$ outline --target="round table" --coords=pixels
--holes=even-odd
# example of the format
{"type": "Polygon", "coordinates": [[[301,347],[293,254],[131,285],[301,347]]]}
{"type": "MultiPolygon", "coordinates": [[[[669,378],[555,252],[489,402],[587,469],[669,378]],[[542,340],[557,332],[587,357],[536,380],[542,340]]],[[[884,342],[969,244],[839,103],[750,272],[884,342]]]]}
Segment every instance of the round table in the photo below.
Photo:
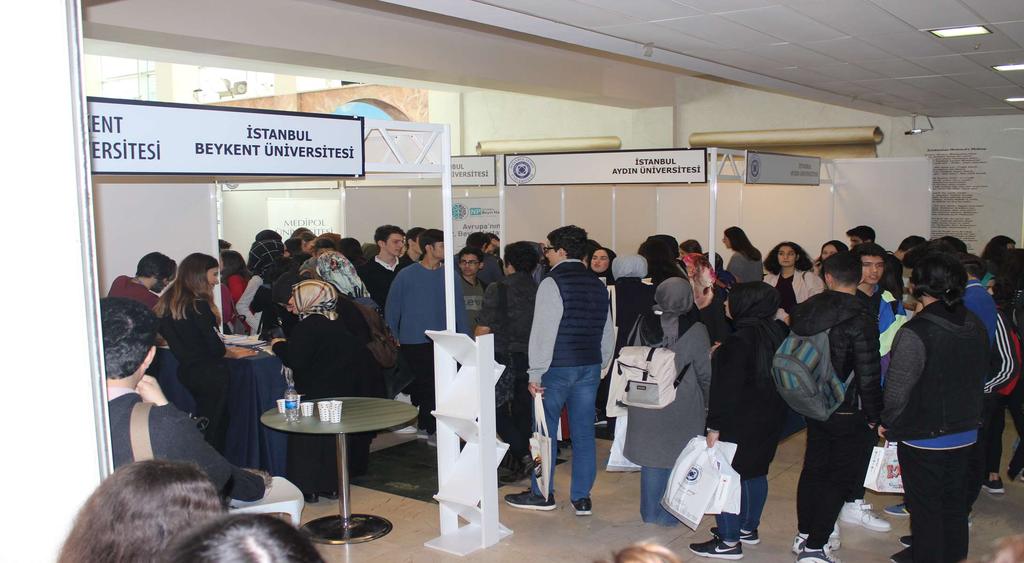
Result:
{"type": "MultiPolygon", "coordinates": [[[[382,537],[391,531],[392,525],[387,519],[372,515],[351,513],[346,439],[344,434],[375,431],[404,424],[417,416],[417,409],[409,404],[387,399],[359,397],[336,397],[343,402],[341,423],[320,422],[315,405],[313,417],[300,417],[298,422],[286,422],[283,415],[275,409],[267,410],[260,418],[261,422],[268,427],[280,431],[307,434],[335,434],[337,442],[338,491],[339,515],[323,517],[310,521],[303,527],[315,542],[331,544],[361,543],[382,537]]],[[[333,399],[325,398],[317,401],[333,399]]]]}

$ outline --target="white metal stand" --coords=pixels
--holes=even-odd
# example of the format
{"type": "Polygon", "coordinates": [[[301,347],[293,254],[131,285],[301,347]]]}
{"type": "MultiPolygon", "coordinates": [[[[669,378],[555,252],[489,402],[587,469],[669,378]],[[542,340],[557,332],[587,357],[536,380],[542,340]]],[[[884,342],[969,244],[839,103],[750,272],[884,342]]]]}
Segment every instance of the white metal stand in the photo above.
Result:
{"type": "Polygon", "coordinates": [[[441,535],[425,543],[427,547],[461,556],[492,546],[513,532],[498,522],[497,467],[508,448],[508,444],[496,440],[494,387],[503,367],[495,363],[493,335],[480,336],[475,342],[467,336],[453,331],[426,331],[427,336],[434,340],[436,409],[432,414],[437,418],[438,492],[434,498],[439,502],[441,535]],[[456,371],[456,361],[460,366],[456,371]]]}

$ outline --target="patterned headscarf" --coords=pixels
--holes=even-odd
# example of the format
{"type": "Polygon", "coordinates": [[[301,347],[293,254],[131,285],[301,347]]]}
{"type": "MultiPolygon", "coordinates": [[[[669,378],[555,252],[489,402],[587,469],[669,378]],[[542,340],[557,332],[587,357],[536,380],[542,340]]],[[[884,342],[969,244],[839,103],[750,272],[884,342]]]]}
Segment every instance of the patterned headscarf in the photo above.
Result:
{"type": "Polygon", "coordinates": [[[294,299],[296,310],[300,320],[315,314],[323,315],[331,320],[337,320],[337,314],[335,310],[337,299],[336,290],[331,284],[317,280],[305,280],[294,285],[292,289],[292,295],[294,299]]]}
{"type": "Polygon", "coordinates": [[[700,254],[691,253],[684,256],[683,260],[687,268],[688,277],[694,293],[694,299],[699,308],[703,309],[711,302],[714,297],[714,292],[713,288],[717,279],[716,274],[710,263],[706,257],[700,254]]]}
{"type": "Polygon", "coordinates": [[[353,298],[359,298],[368,296],[368,291],[366,287],[349,260],[338,251],[328,251],[320,255],[317,259],[317,274],[320,279],[331,284],[340,292],[353,298]]]}

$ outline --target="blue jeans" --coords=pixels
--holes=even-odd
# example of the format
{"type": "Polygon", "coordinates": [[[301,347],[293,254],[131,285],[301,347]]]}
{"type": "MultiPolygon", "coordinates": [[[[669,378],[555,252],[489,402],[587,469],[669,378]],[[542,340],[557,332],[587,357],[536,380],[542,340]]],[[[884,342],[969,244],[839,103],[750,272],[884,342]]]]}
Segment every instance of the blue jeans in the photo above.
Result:
{"type": "Polygon", "coordinates": [[[662,468],[641,466],[641,488],[640,509],[643,522],[669,527],[679,524],[678,520],[660,504],[665,492],[673,468],[662,468]]]}
{"type": "MultiPolygon", "coordinates": [[[[562,407],[567,405],[573,453],[572,458],[572,473],[570,500],[578,500],[589,496],[596,477],[596,452],[594,426],[596,392],[600,381],[600,365],[550,368],[543,376],[541,384],[544,388],[543,403],[548,428],[552,435],[552,460],[557,459],[557,443],[556,436],[562,407]]],[[[554,492],[554,479],[555,467],[552,463],[548,494],[554,492]]],[[[533,493],[541,496],[535,477],[531,477],[533,493]]]]}
{"type": "Polygon", "coordinates": [[[751,532],[758,528],[761,515],[767,499],[768,484],[766,475],[745,480],[741,481],[741,507],[740,514],[722,513],[716,516],[716,521],[721,539],[728,542],[737,542],[740,538],[740,530],[751,532]]]}

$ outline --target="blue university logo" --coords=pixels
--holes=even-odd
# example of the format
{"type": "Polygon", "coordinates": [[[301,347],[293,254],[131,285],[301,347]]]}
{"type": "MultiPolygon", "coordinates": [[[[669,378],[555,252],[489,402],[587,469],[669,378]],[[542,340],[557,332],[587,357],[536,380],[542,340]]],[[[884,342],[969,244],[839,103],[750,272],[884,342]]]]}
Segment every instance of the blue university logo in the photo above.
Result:
{"type": "Polygon", "coordinates": [[[453,219],[458,220],[464,219],[467,215],[467,208],[463,204],[459,203],[454,203],[452,207],[452,215],[453,219]]]}
{"type": "Polygon", "coordinates": [[[694,465],[688,471],[685,478],[687,482],[695,482],[699,480],[701,475],[701,467],[694,465]]]}
{"type": "Polygon", "coordinates": [[[509,163],[507,170],[512,179],[513,183],[528,183],[535,177],[535,164],[529,157],[523,156],[514,157],[509,163]]]}

